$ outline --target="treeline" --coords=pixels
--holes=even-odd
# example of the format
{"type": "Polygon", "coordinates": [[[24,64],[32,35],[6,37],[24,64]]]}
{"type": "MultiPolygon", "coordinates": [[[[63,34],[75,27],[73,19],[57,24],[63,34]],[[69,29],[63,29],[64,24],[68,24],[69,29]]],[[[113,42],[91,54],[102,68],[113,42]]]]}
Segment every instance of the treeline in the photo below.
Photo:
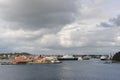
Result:
{"type": "Polygon", "coordinates": [[[0,53],[0,56],[11,55],[32,55],[30,53],[26,52],[16,52],[14,53],[0,53]]]}
{"type": "Polygon", "coordinates": [[[115,54],[112,59],[114,61],[119,61],[120,63],[120,51],[116,53],[115,54]]]}

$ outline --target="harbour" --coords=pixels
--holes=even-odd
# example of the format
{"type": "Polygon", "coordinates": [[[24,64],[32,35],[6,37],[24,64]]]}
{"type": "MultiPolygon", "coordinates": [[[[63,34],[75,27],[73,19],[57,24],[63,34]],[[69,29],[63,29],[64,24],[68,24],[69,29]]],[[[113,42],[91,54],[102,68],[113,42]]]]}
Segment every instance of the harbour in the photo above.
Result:
{"type": "Polygon", "coordinates": [[[17,56],[16,53],[11,54],[7,53],[3,53],[5,54],[1,54],[0,58],[1,56],[0,64],[3,65],[12,65],[27,64],[51,64],[62,63],[62,61],[69,61],[74,60],[72,61],[79,60],[88,60],[93,59],[108,60],[112,60],[107,56],[109,55],[35,55],[27,53],[28,54],[24,53],[17,53],[17,56]]]}
{"type": "Polygon", "coordinates": [[[0,0],[0,80],[120,80],[120,23],[120,0],[13,0],[0,0]]]}

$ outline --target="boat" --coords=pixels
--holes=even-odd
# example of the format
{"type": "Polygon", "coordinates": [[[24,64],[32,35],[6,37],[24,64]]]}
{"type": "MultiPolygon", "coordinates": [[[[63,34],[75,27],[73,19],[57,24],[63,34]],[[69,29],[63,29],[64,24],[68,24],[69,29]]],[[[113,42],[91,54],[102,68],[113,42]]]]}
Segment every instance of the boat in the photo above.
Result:
{"type": "Polygon", "coordinates": [[[58,60],[77,60],[79,59],[70,55],[65,55],[62,57],[58,57],[58,60]]]}
{"type": "Polygon", "coordinates": [[[44,57],[52,63],[60,63],[62,62],[58,60],[57,57],[51,57],[53,56],[49,57],[44,57]]]}
{"type": "Polygon", "coordinates": [[[86,60],[90,60],[92,58],[89,56],[85,56],[81,59],[86,60]]]}
{"type": "Polygon", "coordinates": [[[101,56],[100,59],[102,60],[106,60],[109,59],[105,56],[101,56]]]}
{"type": "Polygon", "coordinates": [[[51,60],[51,63],[63,63],[61,61],[57,60],[51,60]]]}
{"type": "Polygon", "coordinates": [[[78,60],[83,60],[83,58],[82,57],[78,57],[78,60]]]}

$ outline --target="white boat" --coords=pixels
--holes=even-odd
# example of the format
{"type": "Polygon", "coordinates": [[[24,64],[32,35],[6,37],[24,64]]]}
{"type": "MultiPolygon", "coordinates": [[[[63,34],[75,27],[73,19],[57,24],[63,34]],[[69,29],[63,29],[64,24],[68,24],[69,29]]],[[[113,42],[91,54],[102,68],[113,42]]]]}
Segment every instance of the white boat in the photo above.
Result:
{"type": "Polygon", "coordinates": [[[105,56],[101,56],[100,59],[102,60],[106,60],[109,59],[105,56]]]}
{"type": "Polygon", "coordinates": [[[83,58],[82,57],[78,57],[78,60],[83,60],[83,58]]]}
{"type": "Polygon", "coordinates": [[[69,55],[65,55],[61,58],[75,58],[73,56],[69,55]]]}
{"type": "Polygon", "coordinates": [[[46,57],[44,58],[51,61],[51,63],[60,63],[62,62],[58,60],[57,57],[53,57],[55,56],[51,57],[53,56],[50,57],[46,57]]]}
{"type": "Polygon", "coordinates": [[[51,63],[61,63],[61,61],[57,60],[51,60],[51,63]]]}
{"type": "Polygon", "coordinates": [[[58,60],[77,60],[79,59],[71,55],[64,55],[63,57],[59,57],[58,60]]]}

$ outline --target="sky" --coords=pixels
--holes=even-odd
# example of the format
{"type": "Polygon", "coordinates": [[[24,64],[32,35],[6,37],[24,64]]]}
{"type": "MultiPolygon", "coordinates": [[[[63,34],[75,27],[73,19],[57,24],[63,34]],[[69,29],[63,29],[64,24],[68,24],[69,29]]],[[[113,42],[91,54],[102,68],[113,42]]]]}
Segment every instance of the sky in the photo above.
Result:
{"type": "Polygon", "coordinates": [[[0,0],[0,53],[5,52],[29,52],[33,54],[110,54],[119,51],[120,47],[120,4],[120,0],[0,0]]]}

